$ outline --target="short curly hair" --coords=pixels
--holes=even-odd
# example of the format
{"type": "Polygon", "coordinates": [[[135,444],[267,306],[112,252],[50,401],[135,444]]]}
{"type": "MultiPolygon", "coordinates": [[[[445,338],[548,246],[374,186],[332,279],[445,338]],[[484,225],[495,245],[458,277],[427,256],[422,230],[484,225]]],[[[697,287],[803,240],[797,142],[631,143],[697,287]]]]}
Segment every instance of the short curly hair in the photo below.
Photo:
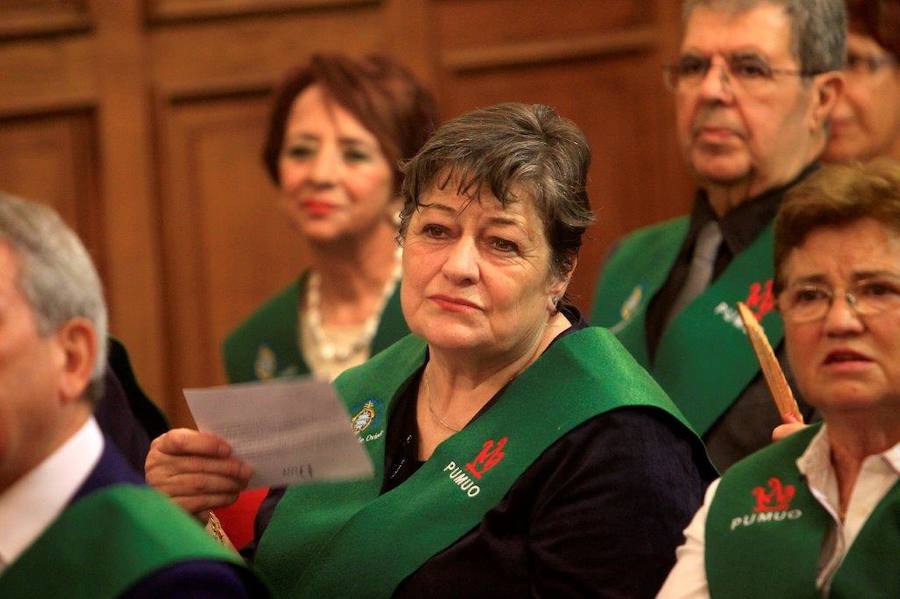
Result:
{"type": "Polygon", "coordinates": [[[401,213],[400,239],[405,235],[411,216],[422,205],[423,195],[435,188],[443,189],[447,184],[456,183],[459,194],[475,199],[484,186],[504,205],[522,199],[515,195],[514,188],[524,191],[533,201],[542,221],[551,252],[551,268],[556,275],[567,275],[574,267],[584,231],[594,221],[585,184],[591,156],[586,137],[575,124],[559,115],[549,106],[535,104],[505,103],[467,113],[442,125],[415,157],[403,166],[404,179],[401,191],[404,203],[401,213]]]}
{"type": "Polygon", "coordinates": [[[825,166],[788,192],[776,218],[774,226],[775,291],[780,292],[784,286],[784,266],[790,252],[804,243],[809,234],[817,229],[847,225],[865,218],[872,218],[900,236],[900,163],[890,158],[879,158],[870,162],[841,165],[837,164],[825,166]]]}

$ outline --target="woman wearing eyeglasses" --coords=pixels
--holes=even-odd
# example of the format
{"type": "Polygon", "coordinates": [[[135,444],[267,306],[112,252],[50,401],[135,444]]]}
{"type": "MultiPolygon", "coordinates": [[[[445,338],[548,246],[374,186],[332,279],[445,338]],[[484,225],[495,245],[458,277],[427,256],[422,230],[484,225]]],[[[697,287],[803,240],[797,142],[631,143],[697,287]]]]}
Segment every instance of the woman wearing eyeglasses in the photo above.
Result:
{"type": "Polygon", "coordinates": [[[678,549],[678,561],[659,596],[664,597],[900,597],[900,402],[900,163],[885,158],[865,165],[826,167],[789,193],[775,224],[775,258],[779,309],[783,315],[788,356],[802,395],[821,412],[823,422],[806,428],[734,465],[708,489],[705,503],[686,530],[687,543],[678,549]]]}
{"type": "Polygon", "coordinates": [[[844,91],[831,116],[830,139],[822,159],[833,162],[845,162],[855,160],[867,160],[879,156],[890,156],[900,160],[900,0],[847,0],[849,22],[848,47],[844,91]]]}

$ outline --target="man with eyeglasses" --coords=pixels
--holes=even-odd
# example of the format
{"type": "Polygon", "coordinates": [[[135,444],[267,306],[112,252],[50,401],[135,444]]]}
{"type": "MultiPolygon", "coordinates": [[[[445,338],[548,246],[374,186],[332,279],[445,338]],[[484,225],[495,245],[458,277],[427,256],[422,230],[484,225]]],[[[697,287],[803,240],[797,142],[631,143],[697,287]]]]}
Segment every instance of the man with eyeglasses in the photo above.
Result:
{"type": "MultiPolygon", "coordinates": [[[[847,19],[842,0],[686,0],[683,9],[684,32],[679,59],[665,68],[665,80],[675,96],[677,132],[682,153],[699,187],[691,215],[639,230],[620,242],[601,273],[592,314],[592,324],[610,327],[672,397],[707,444],[713,462],[721,470],[770,441],[772,428],[782,422],[764,384],[735,308],[736,301],[745,301],[754,311],[774,345],[780,345],[783,325],[774,309],[771,224],[785,191],[811,174],[827,140],[826,121],[841,91],[847,19]]],[[[812,411],[803,404],[800,408],[808,418],[812,411]]]]}
{"type": "Polygon", "coordinates": [[[658,596],[663,599],[786,597],[900,598],[900,354],[900,164],[883,158],[866,164],[828,165],[788,192],[774,227],[777,302],[784,319],[787,354],[804,397],[819,410],[823,420],[741,460],[710,485],[703,505],[685,531],[686,542],[677,551],[678,561],[658,596]]]}
{"type": "Polygon", "coordinates": [[[844,90],[830,118],[830,132],[829,141],[822,159],[831,162],[846,162],[871,159],[877,156],[887,156],[900,160],[900,0],[847,0],[849,23],[848,46],[844,90]]]}

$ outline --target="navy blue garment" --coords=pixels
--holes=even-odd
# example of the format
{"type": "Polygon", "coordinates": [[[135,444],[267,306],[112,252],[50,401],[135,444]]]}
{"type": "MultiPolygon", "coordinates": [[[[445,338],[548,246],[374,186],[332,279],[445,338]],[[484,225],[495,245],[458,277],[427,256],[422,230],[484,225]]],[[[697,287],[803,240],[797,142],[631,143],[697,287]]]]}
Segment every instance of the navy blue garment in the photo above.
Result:
{"type": "MultiPolygon", "coordinates": [[[[683,531],[702,502],[706,484],[717,476],[700,444],[673,417],[655,408],[623,407],[593,417],[557,440],[517,479],[501,502],[487,512],[477,526],[427,561],[397,587],[394,597],[545,597],[654,597],[675,561],[675,548],[683,542],[683,531]]],[[[416,400],[420,371],[394,401],[387,426],[383,494],[403,483],[419,468],[416,400]]],[[[257,517],[257,539],[269,521],[283,490],[272,489],[257,517]]],[[[573,326],[559,337],[586,326],[576,309],[567,306],[563,311],[573,326]]],[[[565,406],[565,373],[560,373],[560,406],[565,406]]],[[[475,418],[503,395],[502,389],[475,418]]]]}
{"type": "Polygon", "coordinates": [[[136,472],[143,473],[146,459],[151,441],[168,430],[168,423],[158,408],[145,394],[137,382],[125,347],[117,339],[109,338],[109,348],[108,365],[104,380],[104,392],[94,411],[94,416],[103,432],[113,443],[136,472]]]}
{"type": "MultiPolygon", "coordinates": [[[[231,599],[257,597],[268,597],[267,593],[257,580],[245,580],[237,570],[226,563],[207,560],[191,560],[164,568],[146,577],[120,596],[129,599],[157,599],[162,597],[176,599],[231,599]]],[[[110,443],[109,439],[105,439],[104,449],[99,462],[73,497],[71,504],[99,489],[118,484],[144,485],[143,479],[135,473],[117,449],[110,443]]]]}

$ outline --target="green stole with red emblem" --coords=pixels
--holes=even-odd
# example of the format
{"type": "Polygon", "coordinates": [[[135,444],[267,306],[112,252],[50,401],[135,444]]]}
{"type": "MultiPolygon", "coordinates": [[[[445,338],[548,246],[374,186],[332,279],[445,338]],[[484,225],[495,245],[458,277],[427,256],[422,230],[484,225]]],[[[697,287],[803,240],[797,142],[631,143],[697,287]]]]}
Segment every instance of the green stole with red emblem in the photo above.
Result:
{"type": "MultiPolygon", "coordinates": [[[[818,423],[758,452],[732,466],[722,477],[707,516],[705,534],[705,553],[706,573],[711,597],[734,598],[781,597],[812,598],[821,596],[815,586],[824,537],[834,521],[811,493],[795,464],[821,427],[818,423]]],[[[896,483],[878,504],[864,525],[832,579],[829,597],[900,598],[900,483],[896,483]]]]}
{"type": "Polygon", "coordinates": [[[118,597],[149,574],[175,563],[198,559],[227,562],[244,571],[245,576],[251,576],[238,555],[216,542],[189,516],[164,496],[148,487],[122,484],[100,489],[75,502],[62,513],[23,554],[0,575],[0,597],[56,597],[97,599],[118,597]]]}
{"type": "MultiPolygon", "coordinates": [[[[645,324],[647,306],[666,281],[688,231],[688,217],[683,217],[637,231],[621,243],[605,268],[597,288],[592,316],[592,325],[609,327],[642,366],[648,369],[698,432],[703,436],[729,407],[759,372],[759,365],[743,330],[736,308],[736,301],[746,301],[754,309],[753,299],[766,297],[765,290],[770,290],[773,277],[773,229],[771,223],[750,246],[733,259],[721,276],[676,317],[662,334],[652,365],[648,355],[645,324]]],[[[783,322],[775,309],[769,309],[760,323],[773,347],[778,347],[783,337],[783,322]]],[[[767,301],[775,299],[768,294],[767,301]]]]}
{"type": "MultiPolygon", "coordinates": [[[[403,484],[380,496],[383,476],[387,419],[381,418],[381,430],[365,431],[366,446],[376,470],[373,480],[340,483],[301,485],[290,488],[280,502],[259,544],[255,565],[279,597],[331,597],[351,594],[356,597],[387,597],[422,564],[474,528],[491,508],[499,503],[516,480],[550,445],[580,424],[601,413],[623,406],[647,406],[662,409],[690,429],[674,404],[606,329],[588,328],[563,336],[513,381],[486,412],[438,446],[431,458],[403,484]]],[[[385,412],[426,361],[426,346],[423,340],[410,335],[363,365],[344,373],[335,384],[352,413],[361,406],[382,406],[385,412]]]]}

